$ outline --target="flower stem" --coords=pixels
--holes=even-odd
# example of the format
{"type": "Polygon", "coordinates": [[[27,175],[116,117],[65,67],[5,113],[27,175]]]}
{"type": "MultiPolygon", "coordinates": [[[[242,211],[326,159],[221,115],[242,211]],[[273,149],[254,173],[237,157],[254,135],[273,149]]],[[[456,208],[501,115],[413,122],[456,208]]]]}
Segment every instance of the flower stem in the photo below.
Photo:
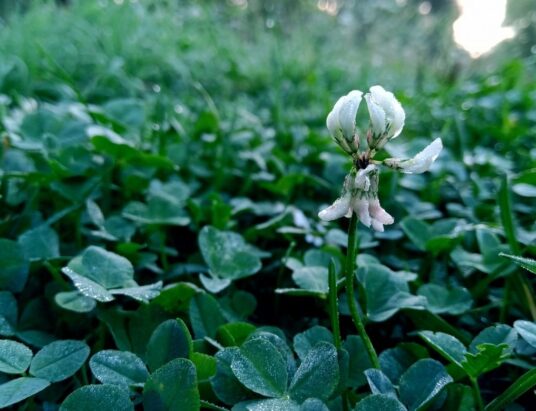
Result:
{"type": "Polygon", "coordinates": [[[477,379],[475,378],[470,378],[470,380],[473,390],[473,394],[476,402],[477,410],[479,411],[483,411],[484,409],[484,405],[481,394],[477,379]]]}
{"type": "Polygon", "coordinates": [[[339,318],[337,288],[337,279],[334,261],[332,260],[329,265],[329,274],[328,278],[329,282],[329,311],[332,330],[334,338],[335,348],[340,349],[341,347],[341,338],[340,331],[339,318]]]}
{"type": "Polygon", "coordinates": [[[369,357],[374,368],[380,369],[378,357],[370,339],[366,332],[364,324],[359,313],[356,301],[354,297],[354,281],[356,265],[357,239],[357,216],[354,211],[351,218],[348,234],[348,241],[347,254],[345,268],[346,291],[348,304],[352,319],[357,329],[359,335],[363,341],[369,357]]]}

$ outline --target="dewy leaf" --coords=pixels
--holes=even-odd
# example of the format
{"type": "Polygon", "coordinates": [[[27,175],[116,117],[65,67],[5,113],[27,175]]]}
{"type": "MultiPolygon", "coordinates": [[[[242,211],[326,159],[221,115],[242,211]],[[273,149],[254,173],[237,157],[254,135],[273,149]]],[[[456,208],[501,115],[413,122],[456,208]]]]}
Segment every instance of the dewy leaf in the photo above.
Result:
{"type": "Polygon", "coordinates": [[[4,383],[0,385],[0,408],[4,408],[17,403],[40,392],[50,385],[49,381],[40,378],[22,377],[4,383]]]}
{"type": "Polygon", "coordinates": [[[10,340],[0,340],[0,372],[11,374],[23,374],[29,366],[33,355],[32,351],[24,344],[10,340]]]}
{"type": "Polygon", "coordinates": [[[397,396],[395,388],[387,376],[380,370],[372,368],[367,370],[364,372],[372,394],[383,394],[397,399],[397,396]]]}
{"type": "Polygon", "coordinates": [[[310,398],[306,400],[306,401],[302,403],[300,407],[300,411],[329,411],[329,409],[321,400],[314,398],[310,398]]]}
{"type": "Polygon", "coordinates": [[[86,385],[73,391],[64,401],[58,411],[134,411],[134,406],[130,400],[128,391],[120,386],[104,384],[105,385],[86,385]]]}
{"type": "Polygon", "coordinates": [[[29,270],[29,264],[25,257],[23,248],[16,242],[6,239],[0,239],[0,289],[8,290],[15,292],[19,292],[23,289],[27,279],[29,270]]]}
{"type": "Polygon", "coordinates": [[[395,273],[385,266],[377,264],[370,264],[359,269],[359,276],[362,280],[366,295],[367,309],[367,313],[370,320],[378,322],[384,321],[392,316],[402,308],[424,309],[427,300],[421,296],[414,296],[409,293],[408,278],[395,273]]]}
{"type": "Polygon", "coordinates": [[[530,345],[536,349],[536,323],[524,320],[518,320],[514,322],[514,328],[518,333],[521,337],[524,340],[530,345]]]}
{"type": "Polygon", "coordinates": [[[448,360],[460,366],[464,359],[464,357],[467,351],[464,345],[456,338],[448,334],[440,332],[423,331],[418,334],[439,353],[448,360]]]}
{"type": "Polygon", "coordinates": [[[453,381],[452,377],[448,374],[442,364],[437,361],[430,359],[423,359],[418,361],[414,364],[401,376],[399,384],[400,396],[400,400],[405,404],[409,411],[418,410],[429,402],[448,384],[453,381]]]}
{"type": "Polygon", "coordinates": [[[252,275],[259,271],[261,267],[261,262],[257,254],[250,245],[248,245],[240,235],[236,233],[227,231],[221,231],[211,226],[206,226],[200,231],[198,239],[202,255],[209,267],[211,273],[218,277],[234,280],[252,275]]]}
{"type": "Polygon", "coordinates": [[[397,399],[387,395],[381,394],[374,394],[376,395],[371,395],[358,402],[357,406],[352,411],[407,411],[406,407],[399,401],[397,399]]]}
{"type": "Polygon", "coordinates": [[[536,274],[536,260],[519,256],[512,255],[503,253],[501,253],[498,255],[504,257],[508,258],[513,261],[520,266],[529,271],[532,273],[536,274]]]}
{"type": "Polygon", "coordinates": [[[45,260],[59,257],[59,238],[57,233],[53,229],[46,225],[43,225],[27,231],[19,237],[18,242],[22,247],[25,257],[29,260],[45,260]]]}
{"type": "Polygon", "coordinates": [[[114,300],[113,296],[108,290],[97,283],[85,277],[78,274],[69,267],[63,267],[62,272],[70,278],[75,286],[80,292],[84,296],[91,298],[100,302],[108,302],[114,300]]]}
{"type": "Polygon", "coordinates": [[[326,294],[328,293],[329,286],[328,285],[328,269],[324,267],[310,266],[305,266],[295,270],[292,274],[292,278],[295,283],[302,289],[319,292],[326,294]]]}
{"type": "Polygon", "coordinates": [[[54,299],[56,303],[61,307],[67,310],[82,313],[90,312],[96,307],[96,303],[95,299],[85,296],[81,292],[76,290],[77,291],[60,292],[55,295],[54,299]]]}
{"type": "Polygon", "coordinates": [[[137,285],[133,280],[133,276],[134,272],[132,264],[124,257],[95,246],[90,246],[78,257],[74,259],[67,266],[80,275],[89,279],[107,289],[119,288],[136,287],[137,285]]]}
{"type": "Polygon", "coordinates": [[[144,409],[154,411],[198,411],[200,408],[200,398],[197,385],[196,369],[193,363],[186,359],[179,358],[171,361],[154,372],[150,377],[145,384],[143,392],[143,401],[144,409]]]}
{"type": "Polygon", "coordinates": [[[427,309],[434,314],[440,314],[445,313],[453,315],[459,315],[470,309],[473,303],[472,297],[466,288],[460,287],[449,289],[436,284],[425,284],[418,289],[418,295],[424,296],[427,300],[427,309]]]}
{"type": "Polygon", "coordinates": [[[233,411],[297,411],[301,411],[300,406],[295,402],[289,399],[280,398],[282,399],[269,399],[249,401],[239,404],[235,407],[233,407],[233,411]]]}
{"type": "Polygon", "coordinates": [[[339,369],[336,349],[332,344],[324,342],[319,342],[309,351],[296,372],[291,382],[289,392],[291,397],[299,402],[303,402],[307,398],[314,397],[323,400],[327,400],[337,386],[339,381],[339,369]]]}
{"type": "Polygon", "coordinates": [[[217,397],[225,404],[232,405],[251,397],[252,393],[241,384],[232,372],[231,365],[235,356],[240,355],[239,348],[233,347],[224,349],[216,353],[217,367],[216,374],[211,380],[211,385],[217,397]]]}
{"type": "Polygon", "coordinates": [[[331,332],[326,328],[321,326],[315,326],[307,330],[294,336],[293,341],[294,349],[300,359],[303,360],[307,355],[310,350],[319,342],[327,342],[333,344],[333,336],[331,332]]]}
{"type": "Polygon", "coordinates": [[[264,338],[255,338],[243,344],[240,349],[234,357],[231,364],[231,368],[234,374],[241,383],[251,390],[261,395],[271,397],[280,397],[286,392],[288,376],[287,371],[286,364],[282,356],[276,347],[264,338]]]}
{"type": "Polygon", "coordinates": [[[34,357],[30,366],[30,374],[37,377],[46,379],[52,382],[59,382],[71,376],[79,370],[89,356],[90,350],[85,342],[74,340],[59,340],[51,343],[41,349],[34,357]]]}
{"type": "Polygon", "coordinates": [[[5,336],[12,336],[15,334],[15,330],[17,322],[18,314],[18,308],[17,301],[11,292],[7,291],[0,291],[0,335],[5,336]]]}
{"type": "Polygon", "coordinates": [[[162,280],[155,283],[142,286],[129,287],[127,288],[113,289],[109,290],[112,295],[125,295],[130,297],[138,301],[143,302],[147,302],[152,299],[158,296],[162,287],[162,280]]]}
{"type": "Polygon", "coordinates": [[[154,331],[147,345],[146,362],[151,370],[155,370],[165,364],[176,358],[189,358],[193,350],[192,345],[192,340],[189,331],[184,322],[180,319],[170,319],[159,325],[154,331]]]}
{"type": "Polygon", "coordinates": [[[139,357],[132,353],[127,351],[111,350],[103,350],[92,356],[89,363],[90,368],[93,374],[101,383],[106,384],[130,386],[143,386],[149,374],[145,365],[139,357]]]}

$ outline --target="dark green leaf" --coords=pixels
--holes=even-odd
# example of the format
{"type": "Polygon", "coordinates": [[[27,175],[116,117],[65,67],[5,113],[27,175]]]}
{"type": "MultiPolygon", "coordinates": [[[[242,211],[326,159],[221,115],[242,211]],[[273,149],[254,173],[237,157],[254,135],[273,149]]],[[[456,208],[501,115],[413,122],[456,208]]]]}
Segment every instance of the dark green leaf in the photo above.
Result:
{"type": "Polygon", "coordinates": [[[192,345],[192,340],[188,328],[180,318],[175,320],[168,320],[159,325],[154,331],[147,346],[146,362],[151,370],[155,370],[165,364],[176,358],[189,358],[193,350],[192,345]]]}
{"type": "Polygon", "coordinates": [[[154,372],[146,382],[143,393],[143,403],[145,409],[153,411],[198,411],[200,408],[200,399],[197,384],[196,370],[194,365],[190,360],[180,358],[171,361],[154,372]]]}
{"type": "Polygon", "coordinates": [[[359,402],[353,411],[407,411],[406,407],[399,401],[397,399],[387,395],[380,394],[376,394],[367,397],[359,402]]]}
{"type": "Polygon", "coordinates": [[[73,391],[64,401],[61,406],[59,411],[93,411],[97,410],[102,411],[134,411],[134,406],[130,400],[128,391],[119,386],[113,385],[87,385],[73,391]]]}
{"type": "Polygon", "coordinates": [[[312,348],[308,352],[292,379],[289,390],[291,397],[301,403],[308,398],[313,397],[323,400],[327,400],[337,386],[339,381],[339,369],[336,349],[332,344],[325,342],[319,342],[312,348]]]}
{"type": "Polygon", "coordinates": [[[423,359],[418,361],[414,364],[401,376],[399,384],[400,396],[400,400],[405,404],[409,411],[418,410],[427,404],[448,384],[453,381],[452,377],[448,374],[442,364],[432,359],[423,359]]]}
{"type": "Polygon", "coordinates": [[[243,385],[253,391],[264,396],[273,397],[277,397],[281,396],[286,392],[288,376],[287,371],[286,364],[282,356],[276,347],[265,339],[261,338],[255,338],[244,343],[232,360],[231,367],[234,374],[243,385]]]}

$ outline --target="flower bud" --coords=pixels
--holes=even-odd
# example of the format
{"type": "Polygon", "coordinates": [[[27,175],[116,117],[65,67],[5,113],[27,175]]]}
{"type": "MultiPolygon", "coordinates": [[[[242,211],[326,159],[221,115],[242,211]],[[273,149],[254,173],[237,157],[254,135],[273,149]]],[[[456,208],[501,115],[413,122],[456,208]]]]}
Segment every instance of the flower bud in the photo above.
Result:
{"type": "Polygon", "coordinates": [[[355,120],[360,103],[362,99],[362,92],[358,90],[353,90],[345,96],[341,97],[336,103],[327,118],[326,123],[328,129],[335,140],[347,153],[351,154],[358,151],[359,140],[355,138],[355,120]]]}
{"type": "Polygon", "coordinates": [[[379,148],[389,140],[397,137],[401,132],[404,125],[405,117],[405,113],[401,105],[391,92],[387,91],[378,85],[370,88],[370,93],[365,96],[371,120],[372,130],[377,143],[381,146],[379,148]]]}

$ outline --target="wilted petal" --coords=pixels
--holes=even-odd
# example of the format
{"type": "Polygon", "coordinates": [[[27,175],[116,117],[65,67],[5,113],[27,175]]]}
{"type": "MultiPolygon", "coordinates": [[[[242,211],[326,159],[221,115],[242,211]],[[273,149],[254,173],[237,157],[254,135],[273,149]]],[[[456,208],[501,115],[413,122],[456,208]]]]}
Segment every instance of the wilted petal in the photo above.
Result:
{"type": "Polygon", "coordinates": [[[348,192],[341,197],[336,200],[332,205],[321,211],[318,213],[319,218],[325,221],[331,221],[342,217],[346,215],[350,208],[351,194],[348,192]]]}
{"type": "Polygon", "coordinates": [[[394,138],[398,136],[402,130],[405,120],[405,113],[401,105],[392,93],[387,91],[381,86],[377,85],[370,88],[370,99],[382,108],[385,113],[385,127],[390,127],[387,135],[388,139],[394,138]]]}
{"type": "MultiPolygon", "coordinates": [[[[369,211],[372,218],[377,221],[383,225],[388,225],[393,224],[394,218],[382,208],[380,204],[379,199],[376,198],[369,200],[369,211]]],[[[382,229],[383,232],[383,226],[382,229]]]]}
{"type": "Polygon", "coordinates": [[[351,205],[353,210],[357,215],[362,224],[370,228],[371,222],[371,218],[369,212],[369,200],[366,198],[361,198],[356,196],[352,199],[352,203],[351,205]]]}
{"type": "Polygon", "coordinates": [[[388,166],[397,169],[408,174],[415,174],[422,173],[429,170],[429,169],[440,153],[443,147],[441,138],[437,138],[414,157],[408,160],[392,159],[387,159],[383,162],[388,166]]]}

